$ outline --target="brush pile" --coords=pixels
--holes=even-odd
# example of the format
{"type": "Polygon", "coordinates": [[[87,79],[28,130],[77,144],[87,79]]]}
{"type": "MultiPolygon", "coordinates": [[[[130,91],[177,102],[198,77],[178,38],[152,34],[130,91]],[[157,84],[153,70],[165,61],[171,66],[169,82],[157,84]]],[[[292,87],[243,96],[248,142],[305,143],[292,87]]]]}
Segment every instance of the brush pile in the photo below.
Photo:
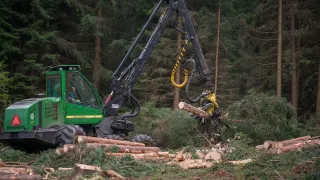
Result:
{"type": "Polygon", "coordinates": [[[307,148],[316,145],[320,145],[320,138],[319,136],[315,137],[307,136],[302,136],[304,137],[300,137],[288,140],[278,142],[274,141],[265,141],[263,145],[260,145],[256,146],[256,149],[261,150],[265,150],[271,153],[278,154],[286,153],[287,152],[300,150],[300,152],[303,148],[307,148]]]}

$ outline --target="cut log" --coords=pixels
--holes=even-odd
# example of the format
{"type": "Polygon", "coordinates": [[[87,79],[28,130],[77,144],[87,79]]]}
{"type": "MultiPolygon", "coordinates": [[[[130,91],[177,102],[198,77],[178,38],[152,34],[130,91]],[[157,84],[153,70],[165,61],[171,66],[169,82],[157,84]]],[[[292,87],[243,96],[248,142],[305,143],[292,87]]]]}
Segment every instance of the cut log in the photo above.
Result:
{"type": "Polygon", "coordinates": [[[101,138],[85,136],[77,136],[75,140],[75,143],[82,143],[80,142],[89,143],[93,143],[108,144],[117,145],[121,145],[136,146],[143,147],[146,145],[142,143],[141,143],[126,141],[110,139],[101,138]]]}
{"type": "Polygon", "coordinates": [[[6,167],[0,167],[0,172],[5,173],[9,173],[20,174],[18,173],[27,174],[33,174],[33,170],[30,168],[22,168],[6,167]]]}
{"type": "Polygon", "coordinates": [[[270,149],[272,146],[273,141],[265,141],[263,145],[266,150],[270,149]]]}
{"type": "Polygon", "coordinates": [[[75,146],[74,144],[65,144],[63,147],[63,153],[71,152],[72,150],[73,148],[74,150],[75,146]]]}
{"type": "Polygon", "coordinates": [[[281,148],[277,151],[277,154],[279,154],[292,151],[297,150],[301,150],[301,148],[303,148],[317,144],[320,145],[320,140],[316,139],[314,140],[309,140],[302,142],[304,141],[300,142],[295,143],[297,144],[292,144],[285,146],[281,148]]]}
{"type": "Polygon", "coordinates": [[[294,142],[299,141],[303,141],[311,139],[311,136],[302,136],[304,137],[300,137],[296,138],[283,141],[280,141],[285,145],[287,145],[291,143],[292,145],[291,141],[292,142],[296,141],[294,142]]]}
{"type": "Polygon", "coordinates": [[[72,180],[77,179],[79,175],[84,174],[92,174],[96,172],[100,172],[100,167],[95,166],[91,166],[82,164],[75,164],[75,165],[71,174],[68,179],[72,180]]]}
{"type": "Polygon", "coordinates": [[[103,171],[103,174],[109,177],[114,178],[121,179],[125,179],[125,178],[116,172],[112,170],[105,170],[107,171],[103,171]]]}
{"type": "Polygon", "coordinates": [[[65,151],[64,150],[63,148],[56,148],[56,154],[60,155],[61,154],[65,151]]]}
{"type": "Polygon", "coordinates": [[[218,152],[214,151],[210,151],[212,152],[207,153],[205,157],[205,160],[208,160],[221,161],[221,156],[218,152]]]}
{"type": "Polygon", "coordinates": [[[264,145],[259,145],[255,147],[257,148],[255,149],[260,150],[264,150],[265,149],[264,145]]]}
{"type": "Polygon", "coordinates": [[[180,162],[180,161],[184,161],[185,159],[185,157],[183,153],[177,153],[175,159],[176,157],[176,160],[180,162]]]}
{"type": "Polygon", "coordinates": [[[179,166],[183,169],[187,170],[188,169],[193,169],[204,168],[208,168],[212,166],[214,164],[211,162],[206,162],[202,159],[189,159],[191,160],[186,160],[182,162],[179,163],[179,166]]]}
{"type": "Polygon", "coordinates": [[[7,164],[3,163],[0,159],[0,167],[5,167],[6,165],[7,164]]]}
{"type": "Polygon", "coordinates": [[[188,152],[189,153],[185,153],[184,155],[185,159],[193,159],[192,156],[192,154],[188,152]]]}
{"type": "Polygon", "coordinates": [[[13,174],[0,174],[0,180],[42,180],[43,178],[39,175],[29,175],[21,174],[17,175],[13,174]]]}
{"type": "Polygon", "coordinates": [[[197,151],[196,154],[200,159],[202,159],[206,156],[205,155],[203,152],[199,151],[197,151]]]}
{"type": "Polygon", "coordinates": [[[163,157],[170,158],[170,156],[169,152],[159,152],[157,153],[159,157],[163,157]]]}
{"type": "Polygon", "coordinates": [[[158,154],[153,152],[153,153],[138,154],[124,153],[107,153],[108,156],[114,156],[118,157],[119,156],[123,156],[130,155],[137,159],[145,157],[159,157],[158,154]]]}
{"type": "Polygon", "coordinates": [[[228,161],[232,164],[237,165],[243,164],[247,164],[253,161],[251,160],[253,159],[248,159],[244,160],[234,161],[228,161]]]}
{"type": "Polygon", "coordinates": [[[135,160],[148,161],[152,161],[161,162],[159,161],[164,162],[168,162],[172,159],[164,157],[163,157],[135,157],[135,160]]]}
{"type": "MultiPolygon", "coordinates": [[[[118,147],[118,152],[121,153],[141,153],[156,152],[160,152],[160,148],[156,147],[145,147],[139,146],[141,147],[134,146],[118,145],[116,145],[118,147]]],[[[115,145],[105,144],[91,143],[90,143],[85,144],[89,147],[100,147],[104,146],[108,148],[115,146],[115,145]]]]}
{"type": "MultiPolygon", "coordinates": [[[[154,152],[160,152],[160,148],[156,147],[142,147],[134,146],[116,145],[106,144],[90,143],[86,143],[87,147],[92,148],[104,147],[109,148],[115,146],[119,149],[117,149],[117,153],[125,153],[138,154],[154,152]]],[[[67,145],[63,147],[65,148],[57,148],[56,151],[57,155],[58,153],[60,154],[64,153],[71,152],[74,147],[75,149],[75,146],[71,145],[67,145]]],[[[163,152],[161,153],[165,153],[167,154],[169,153],[163,152]]]]}
{"type": "Polygon", "coordinates": [[[260,145],[256,146],[256,149],[263,149],[263,146],[265,150],[271,149],[271,148],[275,149],[279,149],[285,146],[292,144],[296,144],[296,143],[305,141],[311,139],[311,136],[302,136],[304,137],[300,137],[296,138],[283,141],[278,142],[272,141],[265,141],[263,145],[260,145]]]}
{"type": "Polygon", "coordinates": [[[176,158],[176,154],[169,154],[169,158],[176,158]]]}
{"type": "Polygon", "coordinates": [[[58,171],[72,171],[74,169],[72,168],[62,168],[60,167],[59,166],[58,171]]]}
{"type": "Polygon", "coordinates": [[[191,105],[184,102],[180,102],[178,105],[179,109],[183,109],[184,110],[192,113],[196,115],[202,117],[206,117],[210,115],[205,111],[198,108],[194,107],[191,105]]]}

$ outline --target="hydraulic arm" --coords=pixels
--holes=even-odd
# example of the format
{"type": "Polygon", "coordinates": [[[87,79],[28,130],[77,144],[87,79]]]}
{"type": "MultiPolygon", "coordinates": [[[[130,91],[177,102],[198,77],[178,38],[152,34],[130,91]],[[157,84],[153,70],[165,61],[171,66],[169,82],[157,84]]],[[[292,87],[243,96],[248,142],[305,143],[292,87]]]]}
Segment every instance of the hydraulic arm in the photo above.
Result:
{"type": "MultiPolygon", "coordinates": [[[[152,14],[137,37],[112,77],[112,93],[105,98],[104,107],[105,116],[116,116],[119,107],[126,102],[130,102],[132,106],[131,112],[122,115],[117,118],[122,119],[137,116],[140,110],[140,106],[138,101],[132,94],[132,90],[135,83],[152,52],[156,44],[159,42],[164,30],[168,24],[174,13],[178,12],[183,19],[185,30],[184,35],[185,33],[186,43],[192,42],[195,56],[195,61],[192,61],[193,70],[190,75],[192,78],[195,68],[206,82],[206,90],[195,100],[189,99],[193,102],[197,101],[201,98],[209,94],[213,91],[213,85],[211,81],[211,75],[200,46],[200,44],[186,6],[184,0],[166,0],[167,6],[161,15],[159,20],[152,34],[139,57],[133,60],[129,65],[125,67],[126,63],[135,47],[153,18],[159,10],[164,0],[160,0],[152,14]]],[[[180,65],[180,61],[176,63],[175,70],[180,65]]],[[[188,76],[188,70],[185,70],[186,76],[188,76]]],[[[187,83],[187,90],[189,87],[189,83],[187,83]]]]}

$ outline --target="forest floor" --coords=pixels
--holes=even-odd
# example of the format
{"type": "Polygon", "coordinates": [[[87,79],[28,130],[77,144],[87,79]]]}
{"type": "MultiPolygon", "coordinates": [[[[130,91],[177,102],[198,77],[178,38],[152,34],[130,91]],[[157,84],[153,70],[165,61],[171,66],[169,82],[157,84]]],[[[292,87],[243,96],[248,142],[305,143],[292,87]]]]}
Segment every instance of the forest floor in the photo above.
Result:
{"type": "MultiPolygon", "coordinates": [[[[25,163],[33,169],[36,174],[40,174],[43,177],[47,176],[50,179],[68,179],[72,171],[57,171],[58,167],[71,168],[77,163],[82,164],[98,166],[103,170],[112,170],[129,179],[222,179],[226,180],[233,179],[320,179],[320,147],[316,146],[298,151],[294,151],[282,154],[271,154],[264,151],[258,151],[246,143],[246,139],[240,140],[232,140],[227,146],[233,147],[233,151],[222,155],[222,162],[213,162],[213,166],[209,168],[197,169],[191,169],[185,170],[175,165],[168,166],[166,162],[144,161],[138,161],[129,156],[118,158],[107,156],[104,148],[97,148],[89,151],[84,148],[79,151],[57,155],[54,148],[37,153],[27,153],[23,151],[17,150],[7,146],[0,145],[0,158],[2,162],[14,162],[25,163]],[[252,162],[240,165],[234,165],[228,162],[231,160],[243,160],[251,158],[252,162]],[[50,172],[43,170],[46,168],[52,168],[56,170],[50,172]]],[[[203,148],[198,148],[189,147],[184,151],[189,152],[194,156],[196,151],[203,148]]],[[[79,179],[99,179],[95,174],[91,174],[79,179]]],[[[182,149],[175,150],[161,149],[165,151],[175,152],[182,149]]]]}

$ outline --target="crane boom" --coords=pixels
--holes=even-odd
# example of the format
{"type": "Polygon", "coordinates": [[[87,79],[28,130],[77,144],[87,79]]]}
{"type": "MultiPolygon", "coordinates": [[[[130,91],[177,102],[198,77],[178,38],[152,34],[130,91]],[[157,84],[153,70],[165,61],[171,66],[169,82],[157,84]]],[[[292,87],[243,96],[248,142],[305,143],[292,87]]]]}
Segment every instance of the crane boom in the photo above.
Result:
{"type": "Polygon", "coordinates": [[[119,119],[124,119],[128,117],[134,117],[139,114],[140,108],[139,102],[132,94],[132,90],[134,85],[142,71],[152,52],[156,44],[160,41],[161,35],[162,35],[172,16],[175,12],[179,12],[182,17],[185,24],[186,34],[186,38],[192,42],[195,55],[195,62],[196,68],[200,75],[206,82],[206,91],[213,91],[213,86],[211,79],[210,71],[206,62],[197,36],[186,6],[184,0],[167,0],[167,6],[165,10],[162,14],[153,32],[145,46],[143,50],[140,54],[138,58],[134,59],[127,67],[123,67],[126,61],[130,56],[133,49],[136,45],[146,29],[150,23],[151,20],[159,10],[163,0],[160,0],[151,16],[137,37],[124,58],[117,69],[114,73],[112,77],[112,92],[106,99],[104,109],[105,116],[116,116],[118,111],[119,107],[126,102],[130,101],[132,105],[132,111],[119,116],[119,119]],[[139,109],[135,112],[136,107],[139,109]],[[118,72],[122,69],[121,73],[118,72]]]}

